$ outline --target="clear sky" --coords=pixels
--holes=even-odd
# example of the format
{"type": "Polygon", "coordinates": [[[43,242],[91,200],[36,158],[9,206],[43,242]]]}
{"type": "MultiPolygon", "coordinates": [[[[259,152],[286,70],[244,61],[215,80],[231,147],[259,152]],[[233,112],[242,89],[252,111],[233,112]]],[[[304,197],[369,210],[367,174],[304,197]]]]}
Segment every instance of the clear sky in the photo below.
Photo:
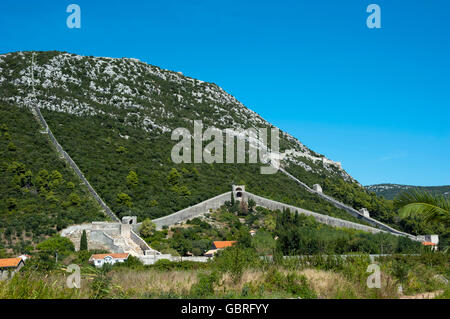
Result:
{"type": "Polygon", "coordinates": [[[450,185],[450,1],[352,0],[235,1],[203,0],[92,1],[70,0],[47,1],[1,0],[0,5],[0,53],[27,50],[61,50],[84,55],[119,57],[131,57],[205,81],[216,83],[267,120],[293,135],[313,150],[342,163],[343,167],[363,185],[386,182],[421,185],[450,185]],[[81,7],[81,29],[69,29],[66,25],[66,7],[73,2],[81,7]],[[369,29],[366,25],[367,5],[377,3],[381,9],[381,29],[369,29]]]}

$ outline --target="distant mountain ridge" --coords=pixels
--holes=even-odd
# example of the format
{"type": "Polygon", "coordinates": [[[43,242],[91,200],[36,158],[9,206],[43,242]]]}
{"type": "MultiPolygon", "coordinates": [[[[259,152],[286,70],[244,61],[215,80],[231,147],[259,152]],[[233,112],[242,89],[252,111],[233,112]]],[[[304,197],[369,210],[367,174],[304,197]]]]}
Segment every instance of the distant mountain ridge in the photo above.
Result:
{"type": "Polygon", "coordinates": [[[416,186],[412,185],[392,184],[387,183],[385,184],[379,184],[364,186],[367,190],[375,192],[378,196],[382,196],[387,199],[392,200],[399,193],[403,191],[415,188],[418,189],[432,192],[433,194],[437,194],[441,195],[450,196],[450,185],[438,186],[416,186]]]}

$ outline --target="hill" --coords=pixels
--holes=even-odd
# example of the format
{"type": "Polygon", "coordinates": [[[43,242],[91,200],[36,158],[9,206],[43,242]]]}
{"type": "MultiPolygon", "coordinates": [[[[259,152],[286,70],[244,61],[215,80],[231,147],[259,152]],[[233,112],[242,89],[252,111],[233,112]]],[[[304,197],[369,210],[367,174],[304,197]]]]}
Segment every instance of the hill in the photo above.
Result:
{"type": "MultiPolygon", "coordinates": [[[[306,190],[281,172],[270,175],[260,175],[260,164],[221,164],[217,163],[177,164],[171,161],[171,150],[177,142],[171,139],[171,131],[177,128],[186,128],[192,133],[194,120],[201,120],[205,128],[212,127],[237,130],[273,126],[215,84],[194,79],[132,59],[119,59],[81,56],[62,52],[35,52],[34,72],[31,77],[32,52],[17,52],[0,55],[0,99],[3,109],[26,114],[29,105],[38,106],[59,142],[78,165],[93,187],[118,216],[137,215],[139,220],[164,216],[229,190],[232,184],[244,184],[252,193],[321,213],[357,222],[361,221],[306,190]],[[33,96],[32,82],[36,90],[33,96]]],[[[398,220],[390,202],[378,197],[364,188],[337,163],[311,150],[289,134],[280,131],[280,149],[285,155],[281,163],[283,168],[309,186],[317,183],[323,186],[324,192],[356,208],[367,207],[373,217],[398,229],[415,234],[443,233],[439,227],[435,229],[416,220],[398,220]]],[[[17,129],[26,129],[25,123],[17,122],[17,129]]]]}
{"type": "Polygon", "coordinates": [[[39,242],[71,224],[76,224],[88,221],[102,220],[106,218],[97,203],[90,196],[86,188],[80,185],[80,180],[66,164],[54,151],[45,135],[40,132],[40,128],[29,111],[13,106],[0,105],[0,112],[0,185],[0,248],[5,247],[21,252],[29,251],[29,246],[39,242]]]}
{"type": "Polygon", "coordinates": [[[450,185],[442,186],[415,186],[411,185],[391,184],[377,184],[365,186],[367,190],[371,191],[375,193],[379,196],[382,196],[387,199],[392,200],[399,193],[406,190],[413,189],[418,189],[428,191],[434,194],[442,195],[446,196],[450,196],[450,185]]]}

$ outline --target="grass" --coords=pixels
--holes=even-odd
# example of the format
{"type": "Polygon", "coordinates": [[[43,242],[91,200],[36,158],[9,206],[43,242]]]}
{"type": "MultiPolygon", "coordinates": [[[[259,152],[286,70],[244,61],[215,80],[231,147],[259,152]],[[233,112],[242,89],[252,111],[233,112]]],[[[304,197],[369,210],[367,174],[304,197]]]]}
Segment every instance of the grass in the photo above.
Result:
{"type": "MultiPolygon", "coordinates": [[[[247,260],[236,260],[234,255],[222,254],[211,262],[203,263],[168,262],[149,266],[125,264],[101,269],[97,269],[86,263],[80,264],[82,277],[80,289],[67,289],[66,282],[68,274],[63,264],[50,271],[37,271],[26,265],[12,280],[0,282],[0,299],[74,299],[105,298],[109,299],[174,298],[190,299],[195,298],[251,298],[352,299],[382,299],[413,298],[418,295],[449,299],[449,285],[435,278],[448,277],[449,261],[448,255],[441,253],[427,253],[418,256],[394,255],[380,258],[374,262],[380,264],[381,276],[381,288],[367,288],[367,266],[372,263],[367,255],[347,257],[344,263],[318,255],[305,258],[276,260],[273,262],[263,261],[256,256],[247,260]],[[230,265],[237,262],[240,266],[238,277],[230,269],[230,265]],[[398,292],[399,283],[403,286],[403,294],[398,292]]],[[[242,250],[241,255],[249,254],[248,250],[242,250]]]]}
{"type": "MultiPolygon", "coordinates": [[[[229,274],[221,274],[212,294],[203,295],[202,298],[298,298],[301,293],[295,293],[302,290],[291,289],[286,285],[299,284],[298,278],[305,277],[308,290],[312,292],[311,296],[323,299],[344,299],[381,297],[386,298],[398,298],[393,289],[385,290],[390,292],[384,295],[374,295],[357,282],[348,280],[341,274],[330,271],[307,269],[294,271],[280,270],[281,275],[275,279],[269,277],[267,272],[263,270],[249,269],[244,272],[241,281],[235,283],[229,274]],[[288,279],[290,275],[294,279],[291,284],[288,279]]],[[[192,289],[194,285],[198,284],[199,270],[186,270],[160,271],[151,269],[134,271],[128,269],[112,270],[108,275],[111,280],[105,298],[195,298],[192,289]]],[[[83,277],[81,289],[69,289],[65,287],[67,276],[61,273],[44,276],[34,273],[32,274],[18,274],[12,281],[0,283],[0,299],[81,299],[93,298],[92,278],[83,277]]],[[[207,276],[212,273],[207,271],[202,273],[207,276]]]]}

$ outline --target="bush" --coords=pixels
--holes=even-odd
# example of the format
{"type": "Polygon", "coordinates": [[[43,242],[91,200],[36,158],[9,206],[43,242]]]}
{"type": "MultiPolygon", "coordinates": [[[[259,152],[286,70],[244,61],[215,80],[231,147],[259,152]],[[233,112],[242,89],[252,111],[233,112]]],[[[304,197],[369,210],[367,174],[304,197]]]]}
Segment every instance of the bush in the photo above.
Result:
{"type": "Polygon", "coordinates": [[[292,273],[285,275],[278,271],[276,268],[272,267],[269,271],[266,276],[265,281],[268,285],[270,289],[275,290],[281,290],[303,299],[309,299],[318,298],[314,291],[310,287],[307,278],[303,275],[299,275],[292,273]]]}
{"type": "Polygon", "coordinates": [[[202,297],[213,296],[215,295],[214,290],[215,284],[216,286],[220,278],[220,275],[216,272],[211,272],[210,274],[200,273],[198,275],[198,282],[195,284],[191,286],[191,288],[190,293],[192,297],[197,297],[195,298],[202,297]]]}
{"type": "Polygon", "coordinates": [[[149,219],[145,219],[142,223],[140,227],[139,232],[141,236],[146,238],[150,237],[155,233],[156,229],[156,224],[154,223],[149,219]]]}
{"type": "Polygon", "coordinates": [[[68,238],[59,236],[60,235],[56,235],[38,244],[36,247],[40,252],[53,255],[57,252],[59,256],[66,256],[75,251],[74,245],[68,238]]]}
{"type": "Polygon", "coordinates": [[[218,252],[216,256],[213,261],[214,264],[220,272],[229,273],[232,279],[235,283],[239,282],[245,269],[257,265],[259,261],[258,257],[253,249],[243,248],[236,246],[231,247],[227,248],[222,251],[218,252]]]}
{"type": "Polygon", "coordinates": [[[110,269],[110,265],[104,265],[102,268],[96,271],[96,275],[92,282],[91,283],[90,287],[91,289],[91,293],[90,298],[95,299],[102,299],[108,296],[110,292],[111,279],[107,274],[110,269]]]}
{"type": "Polygon", "coordinates": [[[118,268],[116,267],[122,268],[126,268],[137,269],[144,268],[144,266],[140,259],[134,256],[132,256],[130,255],[127,259],[127,260],[122,263],[118,263],[114,264],[114,268],[118,268]]]}

